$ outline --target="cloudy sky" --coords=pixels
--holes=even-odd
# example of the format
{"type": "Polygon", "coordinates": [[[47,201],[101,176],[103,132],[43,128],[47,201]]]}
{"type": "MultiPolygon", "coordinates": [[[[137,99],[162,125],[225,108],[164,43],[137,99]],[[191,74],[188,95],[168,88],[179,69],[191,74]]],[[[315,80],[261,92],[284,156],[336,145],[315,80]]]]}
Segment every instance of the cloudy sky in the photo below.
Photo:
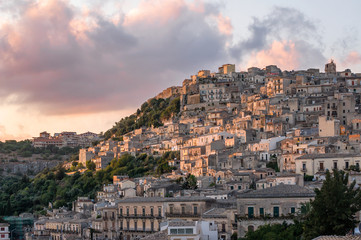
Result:
{"type": "Polygon", "coordinates": [[[276,64],[283,70],[319,68],[323,71],[324,65],[331,58],[335,60],[338,70],[349,68],[354,72],[361,72],[360,16],[361,2],[357,0],[344,2],[340,1],[281,1],[259,0],[255,1],[225,0],[216,1],[160,0],[139,1],[131,0],[0,0],[0,140],[30,138],[45,130],[51,133],[65,131],[75,131],[79,133],[87,131],[98,132],[105,131],[121,118],[134,112],[140,104],[169,86],[180,85],[183,80],[201,69],[215,70],[224,63],[235,63],[238,70],[245,70],[251,66],[263,67],[270,64],[276,64]]]}

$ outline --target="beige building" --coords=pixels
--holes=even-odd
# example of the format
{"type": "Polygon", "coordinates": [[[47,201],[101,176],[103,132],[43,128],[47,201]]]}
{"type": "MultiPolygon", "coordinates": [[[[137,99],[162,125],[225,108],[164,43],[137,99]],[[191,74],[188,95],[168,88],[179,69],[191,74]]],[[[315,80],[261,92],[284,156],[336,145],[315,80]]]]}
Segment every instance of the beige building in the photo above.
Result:
{"type": "Polygon", "coordinates": [[[331,117],[323,116],[319,116],[318,120],[319,124],[319,136],[322,137],[330,137],[339,136],[340,134],[340,121],[337,119],[331,117]]]}
{"type": "Polygon", "coordinates": [[[117,239],[129,239],[129,240],[141,238],[160,230],[160,223],[167,219],[181,219],[191,221],[196,221],[200,219],[203,213],[211,207],[211,205],[215,200],[203,197],[185,197],[171,198],[149,197],[144,198],[140,197],[135,198],[130,198],[122,200],[118,200],[114,206],[106,207],[100,209],[101,215],[92,221],[95,230],[100,233],[96,236],[100,238],[117,239]]]}
{"type": "Polygon", "coordinates": [[[361,158],[360,154],[337,154],[331,153],[327,154],[309,154],[296,158],[296,174],[308,175],[312,176],[319,172],[324,172],[327,170],[337,169],[342,170],[347,169],[352,165],[356,166],[360,166],[361,158]]]}
{"type": "Polygon", "coordinates": [[[293,222],[293,217],[300,212],[302,204],[308,202],[314,198],[315,194],[313,191],[297,185],[287,185],[281,184],[274,187],[242,193],[238,195],[237,203],[238,215],[238,237],[244,237],[247,232],[257,230],[257,228],[265,224],[280,223],[285,221],[289,223],[293,222]]]}

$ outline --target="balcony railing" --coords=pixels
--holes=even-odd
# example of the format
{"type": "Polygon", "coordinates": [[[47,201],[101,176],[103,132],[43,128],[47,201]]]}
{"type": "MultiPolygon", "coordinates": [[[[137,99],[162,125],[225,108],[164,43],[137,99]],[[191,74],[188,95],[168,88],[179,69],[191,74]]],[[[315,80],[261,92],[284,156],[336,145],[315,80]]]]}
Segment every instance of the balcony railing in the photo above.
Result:
{"type": "Polygon", "coordinates": [[[144,231],[141,227],[141,229],[137,228],[139,229],[129,228],[131,229],[121,229],[120,231],[124,233],[130,233],[128,232],[137,233],[151,233],[155,232],[155,229],[151,230],[152,229],[144,229],[144,231]]]}
{"type": "Polygon", "coordinates": [[[307,172],[307,168],[301,168],[300,171],[303,172],[307,172]]]}
{"type": "Polygon", "coordinates": [[[164,216],[152,214],[147,214],[145,215],[141,214],[133,215],[135,214],[124,215],[118,214],[118,218],[135,218],[140,219],[145,218],[149,219],[150,218],[161,218],[164,216]]]}
{"type": "Polygon", "coordinates": [[[191,213],[166,213],[166,217],[177,217],[181,218],[184,217],[182,218],[189,217],[200,217],[200,215],[198,212],[197,214],[191,213]]]}

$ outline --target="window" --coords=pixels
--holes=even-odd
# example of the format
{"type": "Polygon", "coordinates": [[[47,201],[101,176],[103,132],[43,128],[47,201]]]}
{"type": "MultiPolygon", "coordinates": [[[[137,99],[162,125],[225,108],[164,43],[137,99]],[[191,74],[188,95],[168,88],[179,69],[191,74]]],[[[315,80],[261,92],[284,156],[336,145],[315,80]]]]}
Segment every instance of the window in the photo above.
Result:
{"type": "Polygon", "coordinates": [[[260,209],[260,216],[264,216],[264,208],[260,208],[259,211],[260,209]]]}
{"type": "Polygon", "coordinates": [[[349,162],[347,162],[349,161],[345,162],[345,168],[348,169],[349,167],[349,162]]]}
{"type": "Polygon", "coordinates": [[[295,212],[295,207],[291,207],[291,214],[294,214],[295,212]]]}
{"type": "Polygon", "coordinates": [[[134,216],[137,216],[137,208],[135,206],[134,211],[134,216]]]}
{"type": "Polygon", "coordinates": [[[275,217],[279,217],[279,207],[273,207],[273,216],[275,217]]]}
{"type": "Polygon", "coordinates": [[[134,225],[134,229],[137,230],[137,221],[135,219],[134,225]]]}
{"type": "Polygon", "coordinates": [[[194,215],[197,215],[198,214],[197,207],[198,206],[194,206],[193,211],[194,209],[194,215]]]}
{"type": "Polygon", "coordinates": [[[152,217],[154,215],[154,211],[153,207],[149,210],[151,210],[151,213],[150,213],[152,217]]]}
{"type": "Polygon", "coordinates": [[[130,230],[129,223],[129,221],[127,221],[127,230],[130,230]]]}
{"type": "Polygon", "coordinates": [[[122,231],[123,227],[123,221],[121,221],[120,224],[120,228],[122,231]]]}
{"type": "Polygon", "coordinates": [[[154,231],[154,222],[151,222],[151,231],[154,231]]]}
{"type": "Polygon", "coordinates": [[[145,208],[143,206],[142,211],[143,216],[145,216],[145,208]]]}
{"type": "Polygon", "coordinates": [[[337,169],[337,161],[333,162],[333,168],[336,169],[337,169]]]}
{"type": "Polygon", "coordinates": [[[128,207],[126,212],[127,216],[129,216],[129,209],[128,207]]]}
{"type": "Polygon", "coordinates": [[[322,162],[320,162],[320,170],[324,170],[324,163],[322,162]]]}
{"type": "Polygon", "coordinates": [[[181,213],[184,214],[185,214],[185,206],[182,206],[181,209],[181,213]]]}
{"type": "Polygon", "coordinates": [[[248,207],[248,218],[253,218],[254,216],[254,208],[252,207],[248,207]]]}
{"type": "Polygon", "coordinates": [[[162,208],[160,207],[158,207],[158,216],[161,216],[162,214],[162,208]]]}
{"type": "Polygon", "coordinates": [[[248,225],[248,230],[249,232],[253,232],[254,230],[254,226],[250,225],[249,227],[248,225]]]}
{"type": "Polygon", "coordinates": [[[173,207],[174,209],[173,205],[170,205],[170,212],[169,210],[170,214],[173,214],[173,207]]]}
{"type": "Polygon", "coordinates": [[[144,221],[143,223],[143,231],[145,231],[146,227],[146,223],[144,221]]]}

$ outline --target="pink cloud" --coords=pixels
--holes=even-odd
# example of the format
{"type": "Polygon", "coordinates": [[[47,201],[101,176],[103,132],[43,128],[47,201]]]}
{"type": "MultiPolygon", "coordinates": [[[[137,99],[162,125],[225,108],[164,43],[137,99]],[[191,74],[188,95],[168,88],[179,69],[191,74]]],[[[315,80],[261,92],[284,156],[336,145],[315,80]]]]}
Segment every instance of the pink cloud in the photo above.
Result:
{"type": "Polygon", "coordinates": [[[282,69],[289,69],[287,70],[296,69],[299,67],[299,59],[301,55],[297,50],[295,42],[291,41],[287,41],[273,41],[269,48],[252,53],[248,61],[247,66],[249,67],[256,66],[263,67],[269,65],[276,65],[282,69]]]}
{"type": "Polygon", "coordinates": [[[342,64],[346,66],[349,65],[353,65],[361,63],[361,57],[360,53],[359,53],[355,51],[351,51],[345,58],[342,62],[342,64]]]}
{"type": "Polygon", "coordinates": [[[131,10],[125,17],[124,21],[124,25],[127,26],[132,25],[143,22],[152,23],[152,24],[157,23],[162,25],[166,25],[170,21],[178,18],[181,13],[183,8],[187,8],[187,4],[182,0],[173,0],[165,1],[157,0],[149,1],[143,0],[136,9],[131,10]]]}
{"type": "Polygon", "coordinates": [[[41,109],[43,114],[60,115],[118,110],[137,106],[167,86],[180,84],[183,78],[195,69],[214,64],[213,59],[224,59],[226,55],[225,47],[227,39],[219,31],[216,26],[209,23],[208,18],[218,15],[219,9],[201,0],[191,4],[184,0],[159,1],[142,1],[137,8],[130,12],[115,16],[107,16],[98,9],[78,9],[67,1],[57,0],[34,1],[24,7],[19,17],[0,27],[0,86],[0,99],[5,99],[10,95],[22,96],[15,103],[41,109]]]}
{"type": "Polygon", "coordinates": [[[217,20],[218,30],[223,34],[228,35],[232,35],[233,31],[233,26],[232,26],[230,18],[228,16],[224,17],[220,12],[218,16],[217,15],[217,20]]]}

